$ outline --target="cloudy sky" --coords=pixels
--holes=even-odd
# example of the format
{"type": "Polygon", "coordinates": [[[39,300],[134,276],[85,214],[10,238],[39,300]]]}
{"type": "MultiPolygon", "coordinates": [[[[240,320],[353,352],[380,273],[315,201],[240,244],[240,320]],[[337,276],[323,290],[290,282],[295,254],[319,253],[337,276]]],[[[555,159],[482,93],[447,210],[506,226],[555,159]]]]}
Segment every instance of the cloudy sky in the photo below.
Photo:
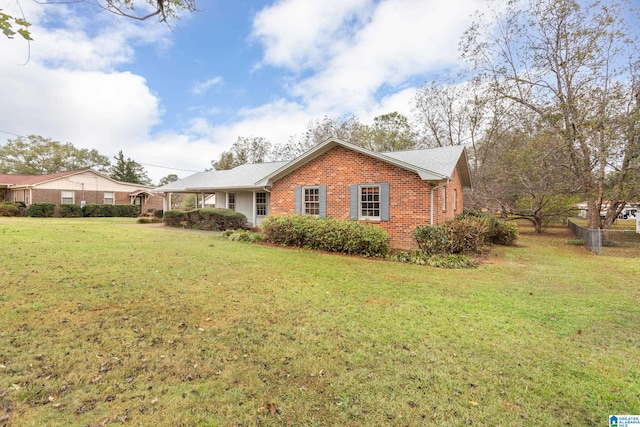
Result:
{"type": "MultiPolygon", "coordinates": [[[[365,124],[378,115],[396,111],[409,115],[411,98],[425,81],[454,72],[459,66],[458,42],[474,11],[483,8],[484,0],[278,0],[198,0],[198,11],[166,26],[155,21],[139,22],[113,16],[88,3],[43,5],[30,0],[18,1],[31,27],[33,42],[0,37],[0,145],[17,135],[41,135],[82,148],[94,148],[111,158],[122,150],[125,156],[143,164],[153,182],[173,172],[182,178],[207,167],[240,136],[263,136],[274,144],[287,142],[290,136],[302,134],[310,120],[355,115],[365,124]]],[[[15,14],[21,13],[16,0],[0,0],[0,9],[15,14]]]]}

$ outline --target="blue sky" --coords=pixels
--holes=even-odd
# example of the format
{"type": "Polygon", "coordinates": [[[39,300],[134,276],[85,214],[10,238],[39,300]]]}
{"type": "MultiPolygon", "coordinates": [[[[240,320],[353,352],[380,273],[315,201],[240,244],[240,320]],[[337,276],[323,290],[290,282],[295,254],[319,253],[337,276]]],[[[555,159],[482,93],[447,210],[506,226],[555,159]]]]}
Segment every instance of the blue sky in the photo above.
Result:
{"type": "MultiPolygon", "coordinates": [[[[411,115],[411,101],[418,86],[437,76],[453,72],[459,65],[457,43],[471,21],[471,13],[485,5],[483,0],[458,0],[446,3],[440,0],[289,0],[271,1],[225,0],[199,0],[199,11],[170,24],[172,29],[155,21],[139,22],[118,18],[86,3],[42,6],[30,0],[20,0],[26,19],[33,23],[31,45],[20,39],[0,39],[0,145],[15,135],[35,134],[74,144],[77,148],[94,148],[111,158],[119,151],[144,165],[154,183],[171,172],[183,177],[206,168],[240,136],[263,136],[274,144],[287,142],[290,136],[302,134],[311,120],[356,115],[363,123],[370,123],[374,116],[395,111],[411,115]]],[[[16,13],[17,0],[0,0],[0,9],[16,13]]]]}

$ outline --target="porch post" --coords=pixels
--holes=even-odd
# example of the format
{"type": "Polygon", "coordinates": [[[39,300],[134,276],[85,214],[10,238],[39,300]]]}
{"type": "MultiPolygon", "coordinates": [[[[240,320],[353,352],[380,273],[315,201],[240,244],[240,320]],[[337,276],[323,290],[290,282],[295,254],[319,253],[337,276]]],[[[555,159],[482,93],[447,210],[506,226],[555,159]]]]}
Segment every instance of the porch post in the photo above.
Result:
{"type": "Polygon", "coordinates": [[[205,208],[205,193],[203,193],[205,192],[201,193],[201,199],[202,197],[201,204],[201,208],[205,208]]]}
{"type": "Polygon", "coordinates": [[[257,226],[257,192],[254,190],[252,193],[252,223],[254,227],[257,226]]]}

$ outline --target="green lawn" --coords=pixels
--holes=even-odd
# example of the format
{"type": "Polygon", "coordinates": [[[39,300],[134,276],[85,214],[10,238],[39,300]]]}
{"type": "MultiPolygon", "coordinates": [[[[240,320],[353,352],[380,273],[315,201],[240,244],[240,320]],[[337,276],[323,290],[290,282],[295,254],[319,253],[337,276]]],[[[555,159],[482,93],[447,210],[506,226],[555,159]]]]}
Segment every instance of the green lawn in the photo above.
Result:
{"type": "Polygon", "coordinates": [[[523,231],[515,248],[495,248],[482,266],[471,270],[451,270],[225,241],[217,234],[138,224],[131,219],[58,219],[0,218],[0,250],[4,257],[0,272],[0,425],[17,426],[107,425],[318,426],[453,426],[470,424],[484,426],[604,426],[610,414],[640,414],[640,263],[637,258],[593,255],[583,248],[564,243],[571,238],[562,228],[540,237],[523,231]]]}

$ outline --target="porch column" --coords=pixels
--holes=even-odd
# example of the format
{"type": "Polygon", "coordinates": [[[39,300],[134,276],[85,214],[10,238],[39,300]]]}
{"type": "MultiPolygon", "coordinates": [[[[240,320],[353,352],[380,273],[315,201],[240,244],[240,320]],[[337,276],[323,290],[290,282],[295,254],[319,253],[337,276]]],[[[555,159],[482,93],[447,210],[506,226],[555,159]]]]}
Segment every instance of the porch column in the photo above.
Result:
{"type": "Polygon", "coordinates": [[[257,192],[253,190],[252,195],[252,223],[254,227],[257,225],[257,192]]]}
{"type": "Polygon", "coordinates": [[[201,204],[201,208],[205,208],[205,193],[203,193],[205,192],[201,193],[201,199],[202,197],[201,204]]]}

